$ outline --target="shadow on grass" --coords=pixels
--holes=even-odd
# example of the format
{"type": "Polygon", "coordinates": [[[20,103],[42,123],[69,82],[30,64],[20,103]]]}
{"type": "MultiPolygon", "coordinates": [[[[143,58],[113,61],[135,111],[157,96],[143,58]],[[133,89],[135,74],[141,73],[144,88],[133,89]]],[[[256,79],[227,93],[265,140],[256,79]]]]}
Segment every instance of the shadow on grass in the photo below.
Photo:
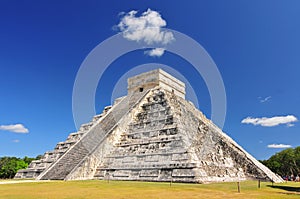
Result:
{"type": "Polygon", "coordinates": [[[289,186],[275,185],[271,186],[273,185],[266,185],[269,187],[273,188],[280,189],[291,192],[295,192],[300,193],[300,187],[289,186]]]}

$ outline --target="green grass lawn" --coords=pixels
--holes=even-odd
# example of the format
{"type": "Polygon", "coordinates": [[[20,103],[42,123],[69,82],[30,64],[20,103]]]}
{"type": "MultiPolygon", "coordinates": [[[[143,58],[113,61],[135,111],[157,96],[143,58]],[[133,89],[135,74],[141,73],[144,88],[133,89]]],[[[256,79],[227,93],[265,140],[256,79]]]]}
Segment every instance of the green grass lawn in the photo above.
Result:
{"type": "Polygon", "coordinates": [[[123,199],[140,198],[144,199],[151,198],[171,199],[176,198],[204,198],[208,199],[213,198],[220,198],[224,199],[231,198],[252,198],[268,198],[272,199],[291,198],[300,198],[300,183],[292,182],[276,184],[272,187],[272,184],[268,182],[262,182],[260,190],[257,186],[257,181],[248,181],[240,183],[241,189],[240,193],[237,192],[237,183],[225,183],[203,184],[194,184],[172,183],[170,187],[170,183],[146,182],[122,181],[111,181],[108,183],[107,181],[91,180],[89,181],[47,181],[10,184],[0,184],[0,198],[23,198],[90,198],[107,198],[111,199],[116,198],[125,198],[123,199]]]}

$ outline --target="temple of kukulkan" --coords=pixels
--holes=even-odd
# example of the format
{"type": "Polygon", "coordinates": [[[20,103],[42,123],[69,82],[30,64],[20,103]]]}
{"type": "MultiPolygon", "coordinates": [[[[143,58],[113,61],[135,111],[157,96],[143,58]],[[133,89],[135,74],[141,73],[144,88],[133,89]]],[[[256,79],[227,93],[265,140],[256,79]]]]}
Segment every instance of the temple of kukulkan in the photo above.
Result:
{"type": "Polygon", "coordinates": [[[250,179],[256,179],[282,182],[281,178],[259,162],[208,119],[190,102],[185,99],[185,84],[159,68],[133,77],[128,79],[128,92],[127,96],[116,99],[113,105],[105,107],[102,113],[93,117],[92,122],[82,125],[78,131],[69,135],[66,141],[58,143],[54,150],[46,152],[40,160],[33,161],[27,169],[21,170],[16,174],[15,178],[34,178],[40,180],[56,179],[65,180],[101,179],[120,180],[157,181],[191,182],[200,183],[232,181],[238,181],[250,179]]]}

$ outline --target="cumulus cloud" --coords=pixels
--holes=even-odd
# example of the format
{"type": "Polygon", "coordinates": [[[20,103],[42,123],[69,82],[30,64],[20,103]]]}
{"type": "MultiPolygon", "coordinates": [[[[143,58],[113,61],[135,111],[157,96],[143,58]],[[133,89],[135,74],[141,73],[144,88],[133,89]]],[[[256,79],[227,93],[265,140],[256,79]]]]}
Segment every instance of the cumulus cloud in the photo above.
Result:
{"type": "Polygon", "coordinates": [[[264,117],[260,118],[256,118],[248,117],[242,120],[241,123],[247,124],[260,125],[265,127],[269,127],[276,126],[282,124],[287,124],[288,127],[295,125],[290,123],[295,122],[299,121],[298,120],[295,116],[291,115],[286,115],[288,116],[275,116],[270,118],[264,117]]]}
{"type": "Polygon", "coordinates": [[[291,145],[283,144],[271,144],[267,146],[269,147],[267,148],[288,148],[293,147],[291,145]]]}
{"type": "Polygon", "coordinates": [[[5,131],[9,131],[15,133],[27,133],[30,131],[21,124],[13,124],[11,125],[0,125],[0,130],[5,131]]]}
{"type": "MultiPolygon", "coordinates": [[[[123,37],[131,41],[144,42],[149,45],[156,44],[160,44],[165,45],[170,43],[175,39],[173,33],[169,31],[164,31],[161,29],[167,25],[166,21],[164,20],[158,12],[150,9],[146,10],[148,11],[143,12],[140,16],[136,16],[138,12],[134,10],[129,12],[122,17],[120,22],[117,26],[122,33],[123,37]]],[[[160,57],[164,52],[164,50],[159,50],[161,54],[160,57]]],[[[151,53],[158,54],[158,49],[156,52],[151,53]]],[[[149,54],[151,57],[150,53],[149,54]]]]}
{"type": "Polygon", "coordinates": [[[163,55],[165,50],[164,48],[155,48],[147,51],[145,51],[145,55],[146,54],[153,57],[159,57],[163,55]]]}
{"type": "Polygon", "coordinates": [[[258,98],[260,102],[260,103],[264,103],[268,101],[273,97],[269,96],[264,98],[260,97],[258,98]]]}

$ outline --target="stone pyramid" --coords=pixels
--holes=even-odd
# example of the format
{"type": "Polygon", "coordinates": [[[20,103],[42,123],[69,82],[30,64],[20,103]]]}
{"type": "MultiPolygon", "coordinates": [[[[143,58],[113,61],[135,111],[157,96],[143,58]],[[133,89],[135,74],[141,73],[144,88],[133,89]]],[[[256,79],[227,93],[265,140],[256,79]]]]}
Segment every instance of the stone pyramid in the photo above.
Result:
{"type": "Polygon", "coordinates": [[[282,182],[281,178],[259,162],[203,115],[192,103],[185,100],[185,84],[162,70],[156,69],[128,79],[128,95],[114,101],[114,105],[105,108],[102,114],[96,115],[90,123],[82,125],[78,132],[70,134],[65,142],[60,142],[53,151],[46,152],[41,160],[33,161],[26,170],[20,170],[14,178],[34,178],[42,180],[53,179],[69,180],[90,179],[130,180],[151,181],[167,181],[204,183],[211,182],[238,181],[250,179],[256,179],[282,182]]]}

